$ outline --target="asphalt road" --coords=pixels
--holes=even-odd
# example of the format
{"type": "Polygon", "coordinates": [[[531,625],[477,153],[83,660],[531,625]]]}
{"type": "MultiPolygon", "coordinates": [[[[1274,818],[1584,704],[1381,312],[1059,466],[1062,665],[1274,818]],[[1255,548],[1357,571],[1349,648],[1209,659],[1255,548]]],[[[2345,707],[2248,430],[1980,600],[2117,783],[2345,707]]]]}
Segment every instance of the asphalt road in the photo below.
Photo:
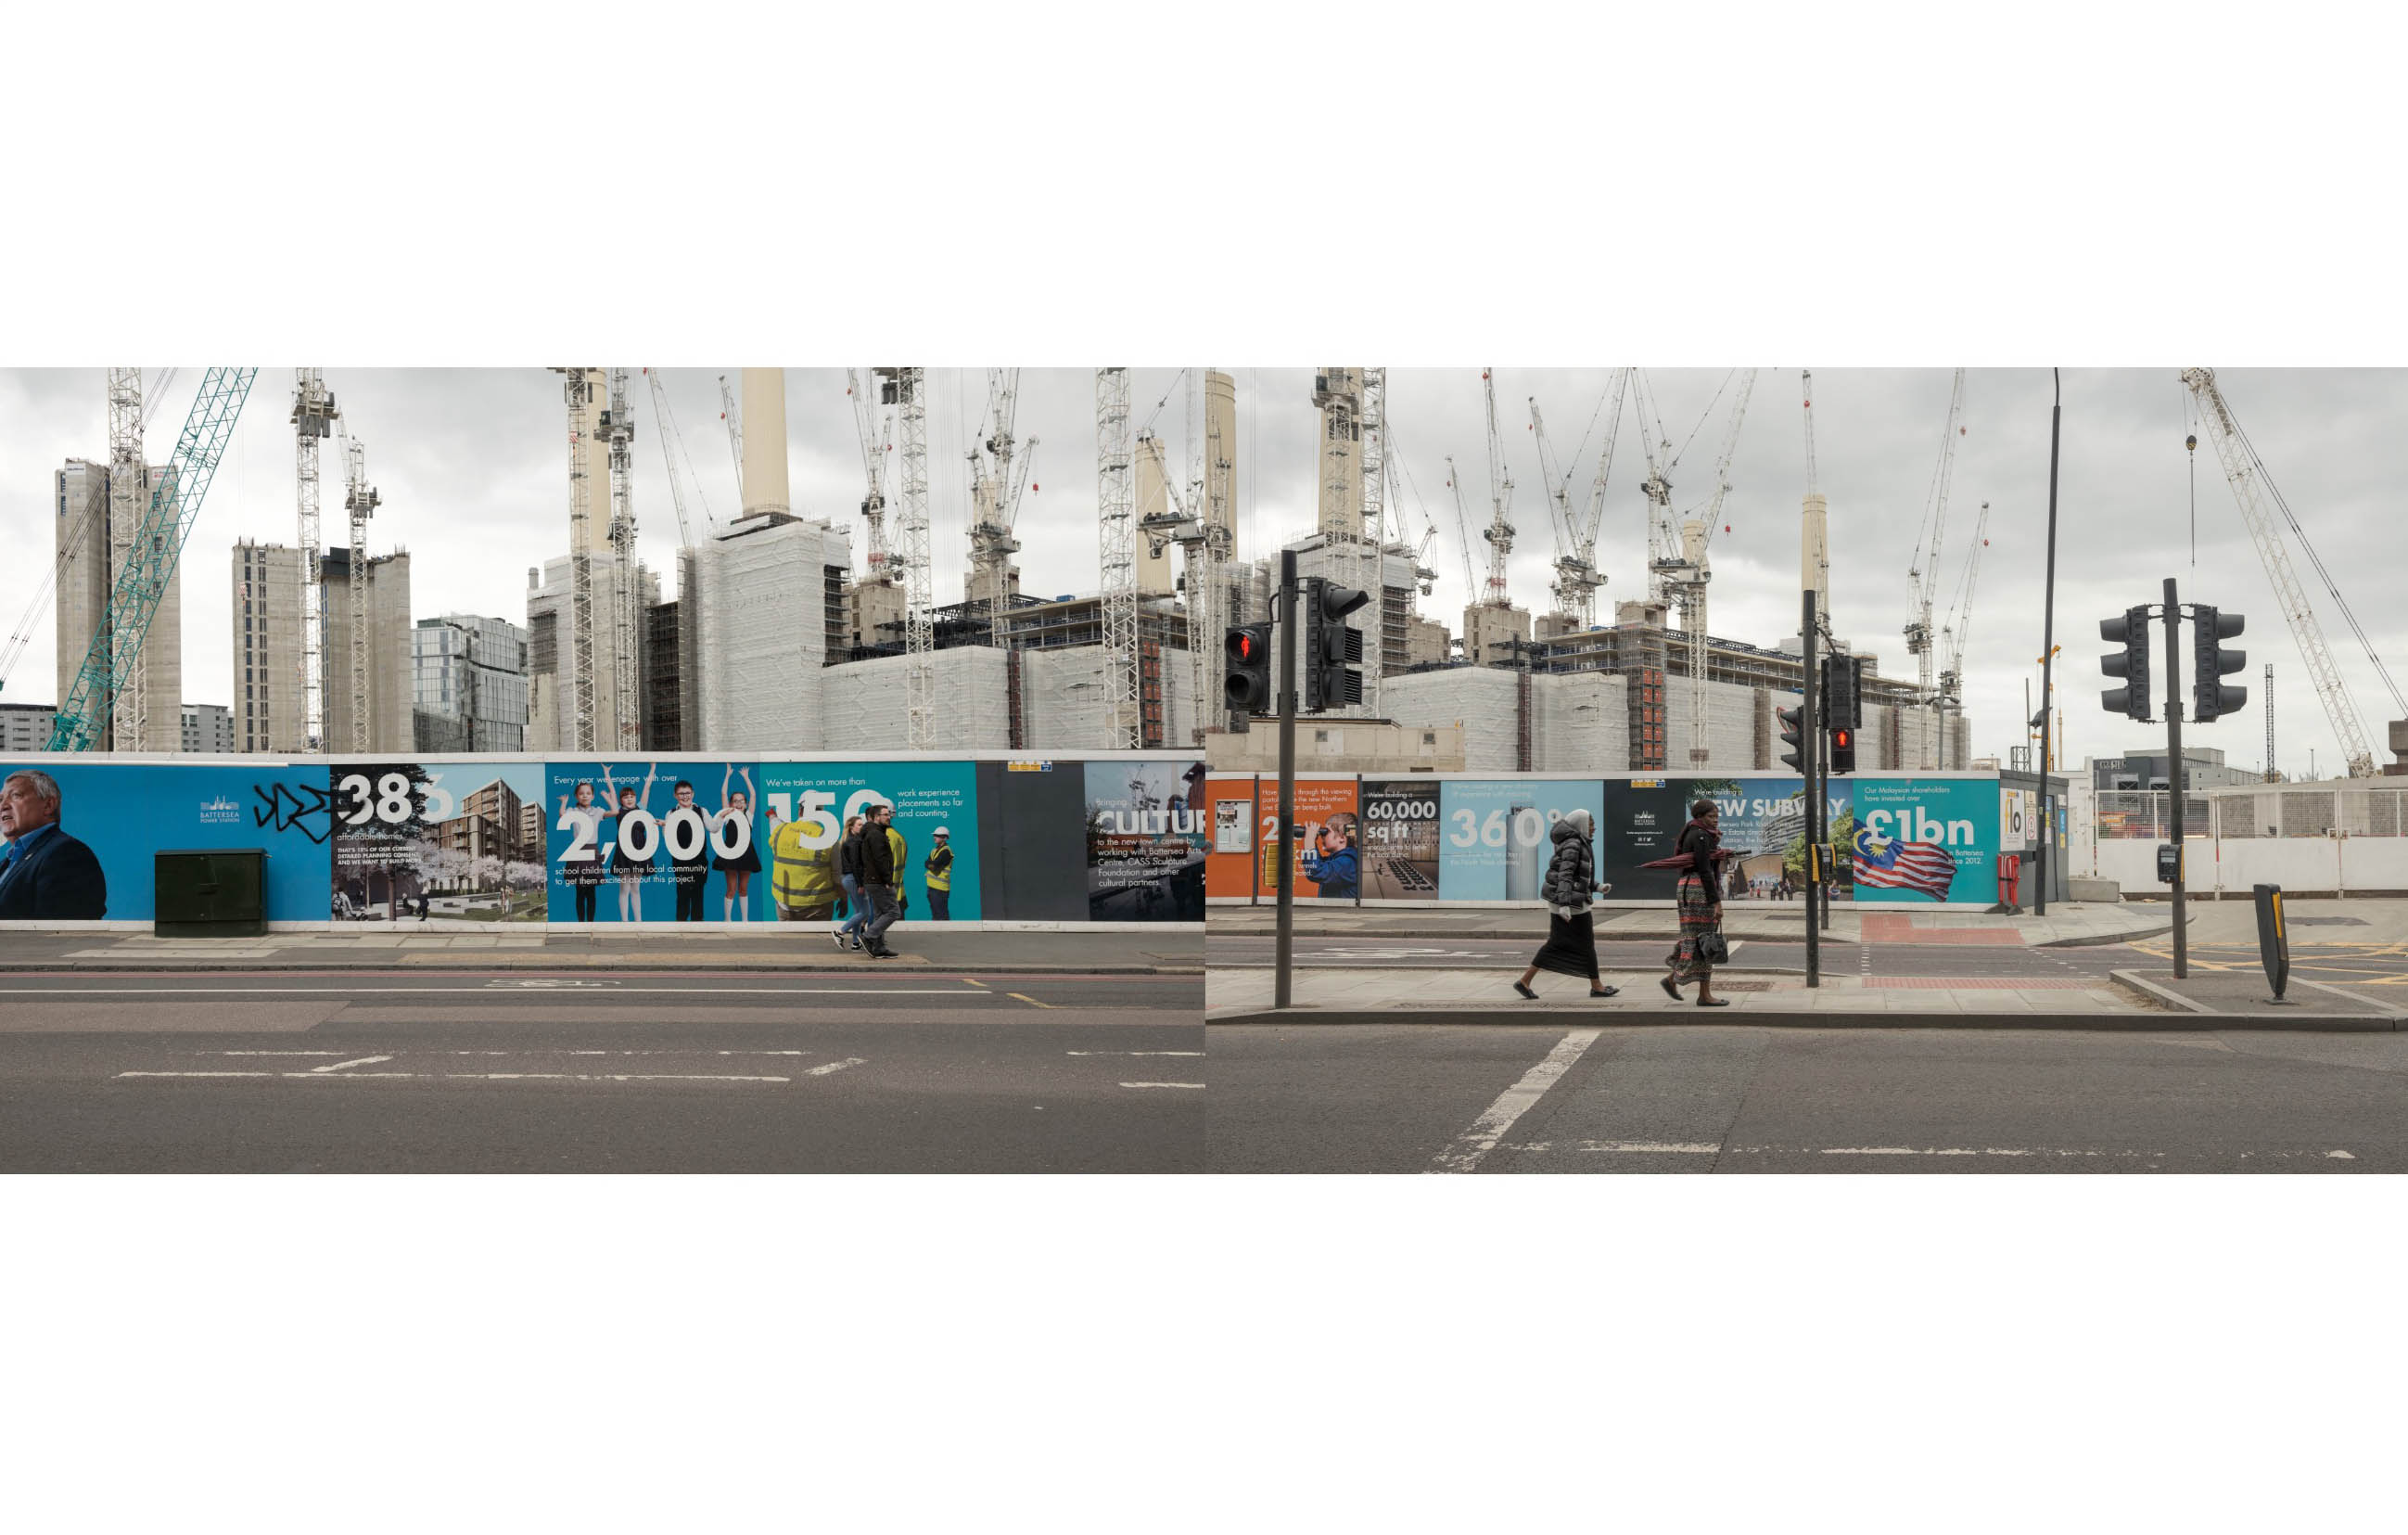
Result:
{"type": "Polygon", "coordinates": [[[2171,1035],[1948,1029],[1866,1032],[1737,1027],[1613,1029],[1406,1026],[1213,1026],[1211,1169],[1217,1172],[1663,1172],[2408,1171],[2408,1036],[2216,1031],[2171,1035]]]}
{"type": "Polygon", "coordinates": [[[1014,976],[993,981],[924,973],[871,977],[500,976],[386,975],[11,976],[0,981],[0,1171],[616,1171],[620,1172],[1200,1171],[1206,1145],[1200,977],[1014,976]]]}

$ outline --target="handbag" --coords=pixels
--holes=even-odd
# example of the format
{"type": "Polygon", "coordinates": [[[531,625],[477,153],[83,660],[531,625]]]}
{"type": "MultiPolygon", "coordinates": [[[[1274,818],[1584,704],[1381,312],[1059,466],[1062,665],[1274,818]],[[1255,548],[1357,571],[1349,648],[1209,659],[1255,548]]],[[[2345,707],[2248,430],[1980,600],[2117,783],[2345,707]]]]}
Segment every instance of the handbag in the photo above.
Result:
{"type": "Polygon", "coordinates": [[[1700,962],[1710,965],[1724,965],[1729,962],[1729,950],[1724,935],[1718,931],[1710,931],[1699,936],[1696,942],[1696,954],[1700,962]]]}

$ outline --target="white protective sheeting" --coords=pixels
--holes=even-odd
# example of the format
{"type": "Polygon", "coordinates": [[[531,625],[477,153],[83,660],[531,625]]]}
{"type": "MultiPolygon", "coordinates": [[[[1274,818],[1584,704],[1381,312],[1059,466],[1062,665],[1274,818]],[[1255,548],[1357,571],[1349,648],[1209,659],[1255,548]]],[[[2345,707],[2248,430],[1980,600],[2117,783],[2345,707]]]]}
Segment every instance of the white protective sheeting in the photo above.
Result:
{"type": "Polygon", "coordinates": [[[825,648],[825,567],[850,567],[849,541],[842,532],[814,523],[798,521],[724,533],[699,548],[696,573],[700,589],[701,749],[716,752],[824,750],[823,709],[825,648]]]}
{"type": "Polygon", "coordinates": [[[1629,743],[1627,679],[1595,671],[1537,676],[1533,680],[1533,768],[1540,772],[1600,773],[1623,771],[1628,761],[1629,743]]]}
{"type": "Polygon", "coordinates": [[[1419,726],[1462,724],[1466,771],[1513,771],[1517,767],[1516,734],[1517,674],[1492,667],[1461,667],[1441,671],[1398,675],[1383,681],[1383,708],[1387,716],[1401,724],[1419,726]]]}
{"type": "MultiPolygon", "coordinates": [[[[910,658],[896,654],[827,668],[824,679],[824,747],[830,752],[895,752],[908,748],[907,680],[910,658]]],[[[985,647],[965,647],[934,652],[927,660],[932,669],[936,732],[944,752],[1010,750],[1007,660],[1004,652],[985,647]]]]}

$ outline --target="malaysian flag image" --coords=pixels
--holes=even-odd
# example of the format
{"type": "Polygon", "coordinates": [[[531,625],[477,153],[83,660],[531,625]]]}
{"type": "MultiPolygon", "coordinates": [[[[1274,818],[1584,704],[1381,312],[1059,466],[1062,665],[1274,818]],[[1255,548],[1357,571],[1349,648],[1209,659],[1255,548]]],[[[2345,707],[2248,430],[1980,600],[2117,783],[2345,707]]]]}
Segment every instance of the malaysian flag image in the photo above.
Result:
{"type": "Polygon", "coordinates": [[[1880,837],[1862,826],[1856,831],[1853,865],[1854,881],[1858,886],[1914,890],[1936,900],[1947,900],[1955,874],[1956,859],[1942,844],[1928,842],[1913,842],[1880,837]]]}

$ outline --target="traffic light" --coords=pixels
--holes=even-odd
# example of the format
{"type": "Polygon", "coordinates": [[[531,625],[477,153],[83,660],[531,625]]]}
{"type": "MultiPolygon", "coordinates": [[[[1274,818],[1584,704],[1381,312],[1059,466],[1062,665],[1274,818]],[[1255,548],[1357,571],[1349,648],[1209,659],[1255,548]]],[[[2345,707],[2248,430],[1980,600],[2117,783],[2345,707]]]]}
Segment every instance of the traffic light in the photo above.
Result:
{"type": "Polygon", "coordinates": [[[1252,715],[1268,712],[1272,706],[1271,662],[1271,627],[1269,624],[1228,627],[1225,640],[1226,661],[1225,694],[1226,708],[1252,715]]]}
{"type": "Polygon", "coordinates": [[[1303,711],[1316,713],[1358,703],[1362,700],[1361,674],[1354,665],[1362,659],[1363,636],[1344,622],[1345,617],[1369,602],[1368,593],[1334,584],[1324,578],[1312,577],[1306,581],[1303,638],[1305,653],[1303,711]]]}
{"type": "Polygon", "coordinates": [[[1789,749],[1782,753],[1781,760],[1802,773],[1805,769],[1805,753],[1803,740],[1803,704],[1797,707],[1776,710],[1776,716],[1784,744],[1789,749]]]}
{"type": "Polygon", "coordinates": [[[1845,775],[1853,772],[1856,767],[1855,728],[1850,726],[1834,727],[1830,734],[1830,758],[1828,772],[1833,775],[1845,775]]]}
{"type": "Polygon", "coordinates": [[[2243,614],[2222,613],[2214,606],[2195,605],[2193,609],[2194,681],[2193,719],[2202,723],[2240,710],[2247,701],[2245,688],[2222,685],[2217,679],[2245,669],[2245,651],[2224,649],[2218,641],[2243,634],[2246,623],[2243,614]]]}
{"type": "Polygon", "coordinates": [[[1824,707],[1820,717],[1825,728],[1836,732],[1842,729],[1853,731],[1860,726],[1860,659],[1851,655],[1825,656],[1821,664],[1824,707]]]}
{"type": "Polygon", "coordinates": [[[2102,706],[2107,711],[2121,713],[2141,723],[2151,723],[2150,705],[2149,610],[2145,604],[2128,609],[2122,617],[2099,622],[2101,638],[2123,644],[2122,653],[2103,655],[2100,664],[2106,677],[2124,681],[2127,686],[2102,691],[2102,706]]]}

